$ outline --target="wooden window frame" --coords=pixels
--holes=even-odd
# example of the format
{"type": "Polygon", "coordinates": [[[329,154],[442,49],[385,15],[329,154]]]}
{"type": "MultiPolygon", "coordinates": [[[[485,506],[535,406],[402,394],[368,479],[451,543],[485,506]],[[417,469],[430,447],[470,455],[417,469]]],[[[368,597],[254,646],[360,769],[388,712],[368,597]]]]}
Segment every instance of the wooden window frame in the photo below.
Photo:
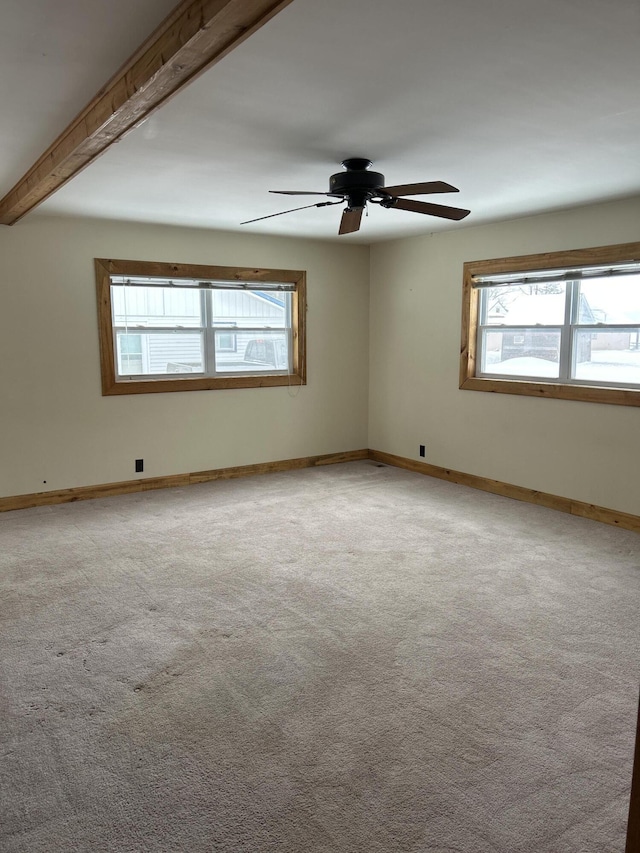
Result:
{"type": "Polygon", "coordinates": [[[231,267],[95,258],[102,390],[102,396],[186,391],[230,389],[306,385],[306,271],[231,267]],[[265,374],[186,378],[184,374],[176,374],[176,378],[117,380],[113,337],[111,291],[111,278],[116,275],[246,282],[250,284],[274,282],[294,285],[295,289],[291,291],[292,307],[292,373],[265,374]]]}
{"type": "Polygon", "coordinates": [[[506,378],[486,378],[477,376],[477,336],[479,317],[480,289],[473,286],[474,276],[484,276],[537,270],[593,266],[634,261],[640,260],[640,242],[531,255],[466,262],[463,268],[463,287],[459,389],[468,390],[631,406],[640,406],[640,390],[580,384],[564,384],[556,382],[530,381],[506,378]]]}

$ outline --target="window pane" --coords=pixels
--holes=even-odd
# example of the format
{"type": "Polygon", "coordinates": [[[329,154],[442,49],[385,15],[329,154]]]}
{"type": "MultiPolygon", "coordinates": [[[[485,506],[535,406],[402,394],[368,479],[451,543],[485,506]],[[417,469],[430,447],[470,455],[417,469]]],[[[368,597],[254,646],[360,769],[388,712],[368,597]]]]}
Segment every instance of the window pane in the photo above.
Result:
{"type": "Polygon", "coordinates": [[[212,325],[233,328],[286,328],[286,319],[289,313],[290,293],[275,291],[216,290],[211,292],[212,300],[212,325]]]}
{"type": "Polygon", "coordinates": [[[203,334],[199,332],[158,332],[145,332],[133,335],[121,332],[117,332],[117,368],[119,376],[140,375],[157,375],[183,373],[200,373],[204,371],[203,348],[203,334]],[[138,339],[139,349],[135,354],[129,350],[133,345],[132,339],[138,339]]]}
{"type": "Polygon", "coordinates": [[[574,348],[576,352],[574,374],[574,378],[595,383],[606,382],[625,384],[640,384],[640,327],[631,330],[627,329],[611,329],[595,332],[588,330],[574,332],[574,348]]]}
{"type": "Polygon", "coordinates": [[[640,323],[640,276],[631,276],[618,279],[614,278],[599,279],[582,281],[580,285],[579,323],[584,324],[605,323],[609,324],[622,323],[640,323]]]}
{"type": "Polygon", "coordinates": [[[482,344],[480,348],[482,355],[481,372],[499,375],[513,375],[537,378],[559,378],[559,365],[561,334],[559,330],[530,329],[483,329],[482,344]]]}
{"type": "Polygon", "coordinates": [[[529,285],[516,285],[504,287],[490,288],[483,291],[483,325],[563,325],[565,314],[565,282],[549,282],[529,285]]]}
{"type": "Polygon", "coordinates": [[[127,285],[112,285],[113,324],[117,326],[168,327],[198,327],[202,325],[199,290],[182,290],[178,288],[150,287],[127,285]]]}
{"type": "Polygon", "coordinates": [[[289,371],[290,356],[289,351],[289,336],[281,332],[271,332],[267,331],[257,334],[251,331],[236,333],[236,340],[237,348],[236,352],[229,352],[225,347],[227,333],[216,331],[215,335],[216,343],[216,366],[218,372],[231,372],[235,373],[289,371]]]}
{"type": "Polygon", "coordinates": [[[234,332],[219,332],[216,336],[216,343],[217,351],[222,352],[237,352],[237,334],[234,332]]]}
{"type": "Polygon", "coordinates": [[[119,373],[138,374],[142,372],[142,342],[140,334],[120,334],[118,338],[119,373]]]}

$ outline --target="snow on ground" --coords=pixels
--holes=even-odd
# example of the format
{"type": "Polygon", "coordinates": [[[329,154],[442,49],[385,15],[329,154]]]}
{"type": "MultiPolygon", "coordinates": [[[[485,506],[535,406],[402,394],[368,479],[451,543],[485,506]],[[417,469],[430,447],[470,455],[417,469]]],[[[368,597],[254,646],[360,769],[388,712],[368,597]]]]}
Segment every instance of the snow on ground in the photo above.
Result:
{"type": "MultiPolygon", "coordinates": [[[[613,382],[623,384],[640,384],[640,351],[593,350],[591,361],[577,364],[576,379],[597,384],[601,382],[613,382]]],[[[559,374],[558,364],[547,360],[529,357],[512,358],[488,366],[492,374],[503,376],[514,376],[557,379],[559,374]]]]}

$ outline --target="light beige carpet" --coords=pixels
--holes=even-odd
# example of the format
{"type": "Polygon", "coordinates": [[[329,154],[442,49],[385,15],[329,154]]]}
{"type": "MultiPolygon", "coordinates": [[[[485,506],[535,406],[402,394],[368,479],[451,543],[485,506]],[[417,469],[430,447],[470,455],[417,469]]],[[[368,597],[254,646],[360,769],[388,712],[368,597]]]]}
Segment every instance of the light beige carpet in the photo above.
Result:
{"type": "Polygon", "coordinates": [[[175,851],[237,853],[617,853],[623,851],[640,668],[638,535],[368,462],[361,462],[0,515],[2,652],[1,741],[2,823],[0,849],[6,853],[175,851]]]}

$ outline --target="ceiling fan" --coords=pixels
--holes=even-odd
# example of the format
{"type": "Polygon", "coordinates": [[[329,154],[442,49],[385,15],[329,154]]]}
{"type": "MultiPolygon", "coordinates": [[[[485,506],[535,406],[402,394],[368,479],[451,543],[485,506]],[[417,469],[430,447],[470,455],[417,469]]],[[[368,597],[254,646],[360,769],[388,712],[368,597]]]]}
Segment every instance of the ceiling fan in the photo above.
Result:
{"type": "Polygon", "coordinates": [[[362,215],[369,202],[377,204],[385,208],[410,211],[453,220],[461,220],[469,214],[470,210],[403,198],[407,196],[449,192],[458,192],[457,188],[445,182],[435,181],[386,187],[384,175],[369,170],[373,163],[365,158],[350,158],[342,161],[344,171],[331,175],[329,185],[329,192],[284,191],[269,191],[273,193],[288,195],[319,195],[339,199],[335,201],[325,201],[288,210],[246,221],[240,224],[247,224],[304,209],[348,203],[343,212],[338,233],[342,235],[359,231],[362,215]]]}

